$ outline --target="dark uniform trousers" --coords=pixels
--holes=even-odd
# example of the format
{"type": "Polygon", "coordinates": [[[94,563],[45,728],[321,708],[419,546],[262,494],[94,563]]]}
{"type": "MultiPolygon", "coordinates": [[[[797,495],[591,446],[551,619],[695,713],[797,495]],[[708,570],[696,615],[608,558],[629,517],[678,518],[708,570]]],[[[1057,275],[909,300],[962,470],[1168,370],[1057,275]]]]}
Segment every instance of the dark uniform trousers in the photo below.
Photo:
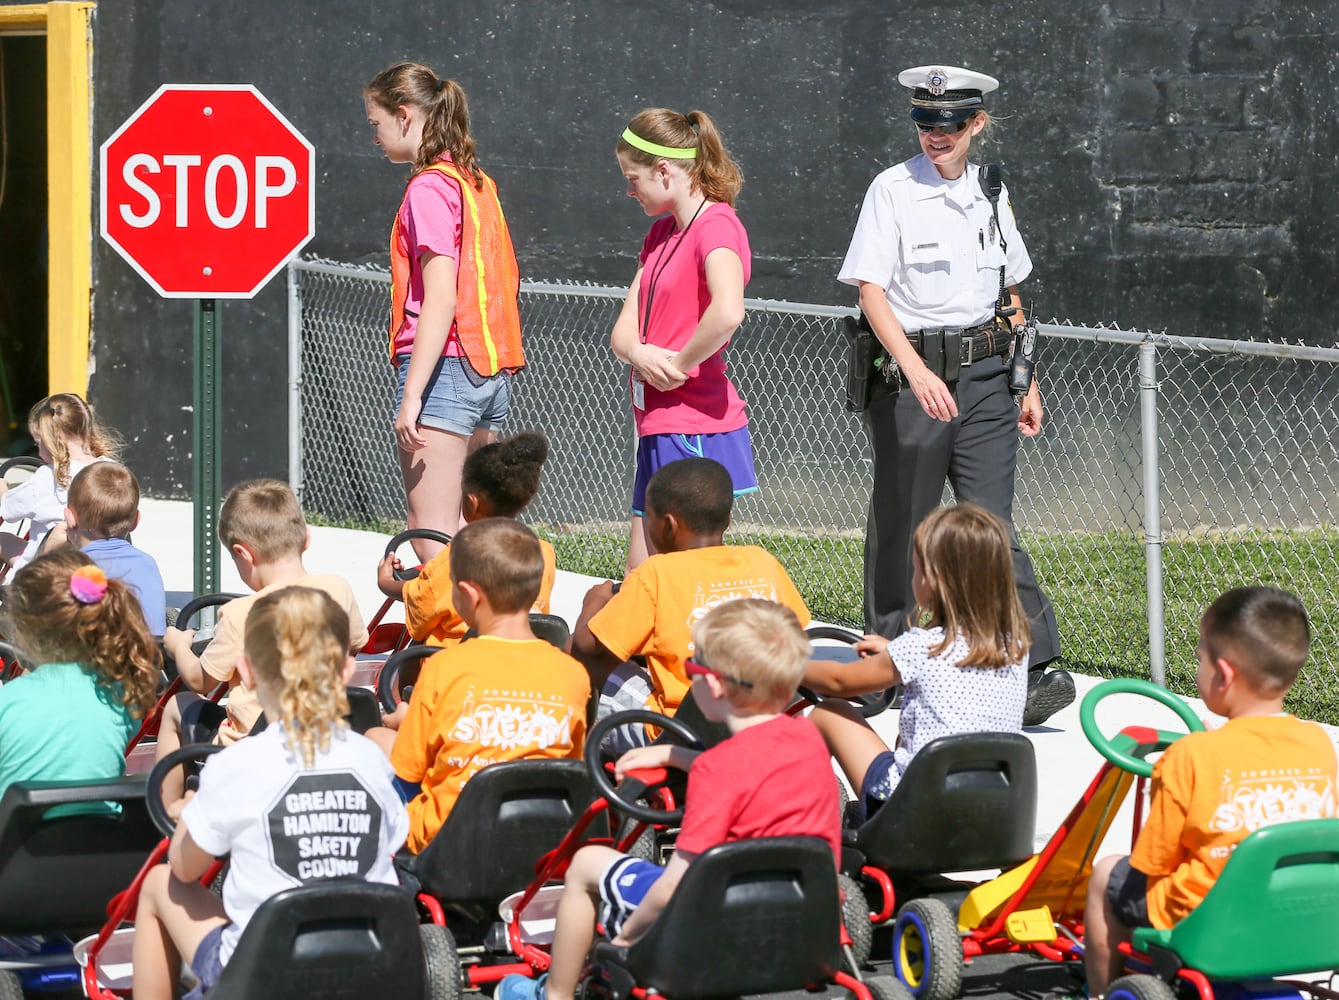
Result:
{"type": "Polygon", "coordinates": [[[1020,548],[1011,515],[1018,444],[1018,410],[1007,388],[1007,369],[998,357],[988,357],[962,368],[954,391],[960,415],[949,423],[927,416],[912,390],[903,383],[900,393],[880,376],[876,376],[864,420],[873,455],[874,476],[865,543],[865,622],[868,630],[891,638],[907,629],[907,612],[913,607],[911,537],[922,520],[940,504],[946,477],[959,501],[973,501],[1002,518],[1009,531],[1017,589],[1033,633],[1029,664],[1035,667],[1056,658],[1060,652],[1058,632],[1051,603],[1037,584],[1030,557],[1020,548]]]}

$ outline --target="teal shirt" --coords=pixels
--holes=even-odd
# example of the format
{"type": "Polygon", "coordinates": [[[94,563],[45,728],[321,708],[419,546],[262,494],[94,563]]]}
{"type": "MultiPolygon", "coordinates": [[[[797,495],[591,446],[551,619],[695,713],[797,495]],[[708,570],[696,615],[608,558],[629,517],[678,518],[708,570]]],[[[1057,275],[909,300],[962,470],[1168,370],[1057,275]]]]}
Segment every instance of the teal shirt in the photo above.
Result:
{"type": "Polygon", "coordinates": [[[99,685],[94,675],[76,663],[48,663],[0,687],[0,797],[11,783],[34,780],[101,780],[122,776],[125,767],[124,750],[137,725],[119,700],[117,687],[99,685]]]}

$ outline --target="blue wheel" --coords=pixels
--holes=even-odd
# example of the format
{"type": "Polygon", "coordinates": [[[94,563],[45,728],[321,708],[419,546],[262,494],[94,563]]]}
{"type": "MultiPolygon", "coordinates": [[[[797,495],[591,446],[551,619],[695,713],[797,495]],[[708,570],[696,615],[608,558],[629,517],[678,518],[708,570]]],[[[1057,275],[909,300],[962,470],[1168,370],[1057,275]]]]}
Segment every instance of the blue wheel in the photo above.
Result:
{"type": "Polygon", "coordinates": [[[894,928],[894,965],[897,978],[905,984],[917,1000],[955,1000],[960,993],[963,964],[963,953],[955,919],[945,904],[938,899],[928,898],[909,902],[899,911],[894,928]]]}
{"type": "Polygon", "coordinates": [[[1124,975],[1111,983],[1105,994],[1106,1000],[1175,1000],[1176,993],[1172,986],[1155,976],[1147,974],[1124,975]]]}

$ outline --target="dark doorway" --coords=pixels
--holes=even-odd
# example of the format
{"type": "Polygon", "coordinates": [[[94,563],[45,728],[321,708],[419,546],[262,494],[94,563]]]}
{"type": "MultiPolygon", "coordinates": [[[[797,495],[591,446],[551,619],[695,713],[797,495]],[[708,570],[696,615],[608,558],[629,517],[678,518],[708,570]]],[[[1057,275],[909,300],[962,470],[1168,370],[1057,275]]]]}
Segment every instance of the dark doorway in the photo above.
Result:
{"type": "Polygon", "coordinates": [[[31,405],[45,395],[47,362],[48,228],[46,37],[39,35],[0,35],[0,455],[19,454],[29,447],[25,417],[31,405]]]}

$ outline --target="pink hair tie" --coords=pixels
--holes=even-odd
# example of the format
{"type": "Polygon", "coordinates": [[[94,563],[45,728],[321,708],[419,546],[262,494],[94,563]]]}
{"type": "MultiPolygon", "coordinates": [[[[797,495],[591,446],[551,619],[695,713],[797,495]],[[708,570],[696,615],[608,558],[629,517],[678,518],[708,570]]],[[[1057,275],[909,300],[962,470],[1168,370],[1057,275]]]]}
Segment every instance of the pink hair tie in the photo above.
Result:
{"type": "Polygon", "coordinates": [[[70,590],[75,599],[82,604],[93,604],[102,600],[108,590],[108,579],[100,567],[93,565],[81,567],[73,573],[70,579],[70,590]]]}

